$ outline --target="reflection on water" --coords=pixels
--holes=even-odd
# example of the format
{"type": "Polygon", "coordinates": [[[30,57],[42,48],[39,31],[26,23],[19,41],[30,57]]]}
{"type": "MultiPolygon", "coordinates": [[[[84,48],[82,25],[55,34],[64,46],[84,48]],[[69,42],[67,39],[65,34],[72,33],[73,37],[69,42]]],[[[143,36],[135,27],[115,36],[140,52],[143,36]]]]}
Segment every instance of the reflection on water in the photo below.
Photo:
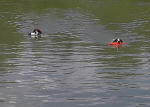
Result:
{"type": "Polygon", "coordinates": [[[0,20],[2,22],[0,26],[1,31],[0,33],[1,37],[0,42],[0,89],[0,106],[5,107],[50,107],[48,106],[57,107],[61,106],[66,107],[86,107],[84,106],[97,107],[101,106],[104,107],[149,107],[150,94],[149,89],[150,89],[149,82],[150,82],[149,75],[149,35],[149,16],[144,14],[148,12],[149,6],[149,2],[136,0],[132,1],[127,0],[123,2],[119,0],[115,1],[107,0],[109,1],[100,0],[102,1],[95,0],[79,1],[65,0],[63,1],[55,0],[50,1],[46,0],[45,1],[39,0],[36,2],[32,1],[1,1],[0,5],[1,11],[0,10],[1,15],[0,20]],[[117,48],[106,45],[115,37],[122,38],[125,42],[125,46],[117,48]],[[42,38],[35,40],[26,35],[35,28],[40,28],[43,32],[42,38]],[[25,5],[26,4],[33,4],[31,5],[25,5]]]}

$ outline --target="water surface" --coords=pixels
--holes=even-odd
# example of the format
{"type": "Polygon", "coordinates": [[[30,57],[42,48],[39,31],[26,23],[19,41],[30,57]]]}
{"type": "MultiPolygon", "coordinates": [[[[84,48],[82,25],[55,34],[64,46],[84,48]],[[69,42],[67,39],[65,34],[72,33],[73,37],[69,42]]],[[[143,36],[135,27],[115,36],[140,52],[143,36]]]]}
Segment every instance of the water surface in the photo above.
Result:
{"type": "Polygon", "coordinates": [[[149,74],[150,67],[149,34],[150,18],[149,14],[150,6],[150,2],[147,0],[140,1],[140,0],[127,1],[119,0],[50,0],[17,0],[13,1],[9,0],[6,1],[2,0],[0,2],[0,22],[1,20],[0,29],[0,74],[0,106],[5,107],[60,107],[58,106],[67,107],[150,107],[150,95],[149,74]],[[106,45],[115,37],[122,38],[125,42],[125,46],[117,48],[106,45]],[[42,38],[38,39],[32,39],[27,34],[35,28],[40,28],[43,32],[42,38]]]}

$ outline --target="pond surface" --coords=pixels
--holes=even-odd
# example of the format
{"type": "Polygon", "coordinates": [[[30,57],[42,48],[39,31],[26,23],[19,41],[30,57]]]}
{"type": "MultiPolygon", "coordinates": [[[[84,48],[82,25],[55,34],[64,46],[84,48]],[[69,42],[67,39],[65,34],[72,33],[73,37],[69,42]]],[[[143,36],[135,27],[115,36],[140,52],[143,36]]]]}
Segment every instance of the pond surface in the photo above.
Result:
{"type": "Polygon", "coordinates": [[[150,107],[150,50],[149,48],[150,42],[150,0],[78,0],[1,0],[0,3],[0,81],[0,107],[150,107]],[[107,45],[112,39],[117,37],[122,38],[125,42],[124,47],[115,48],[107,45]],[[42,38],[38,39],[32,39],[27,34],[35,28],[40,28],[43,32],[42,38]]]}

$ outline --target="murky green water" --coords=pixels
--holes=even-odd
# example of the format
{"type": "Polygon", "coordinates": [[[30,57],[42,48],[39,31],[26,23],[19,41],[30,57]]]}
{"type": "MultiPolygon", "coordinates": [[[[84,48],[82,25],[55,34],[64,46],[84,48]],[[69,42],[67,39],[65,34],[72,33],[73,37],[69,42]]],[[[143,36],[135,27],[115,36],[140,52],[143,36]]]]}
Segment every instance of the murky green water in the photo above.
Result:
{"type": "Polygon", "coordinates": [[[150,44],[150,0],[70,0],[1,0],[0,3],[0,107],[79,107],[150,107],[150,57],[150,52],[149,48],[150,44]],[[121,38],[126,42],[125,46],[117,49],[106,45],[115,37],[121,38]],[[35,28],[40,28],[43,32],[42,38],[38,40],[32,39],[26,35],[35,28]]]}

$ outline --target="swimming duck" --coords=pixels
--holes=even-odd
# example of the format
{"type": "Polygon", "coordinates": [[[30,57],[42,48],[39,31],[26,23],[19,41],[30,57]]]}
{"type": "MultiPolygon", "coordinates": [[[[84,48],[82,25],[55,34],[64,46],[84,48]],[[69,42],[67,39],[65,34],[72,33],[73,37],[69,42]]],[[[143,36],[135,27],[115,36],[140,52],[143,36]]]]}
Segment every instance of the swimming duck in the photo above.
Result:
{"type": "Polygon", "coordinates": [[[28,35],[34,38],[38,38],[41,37],[42,31],[38,29],[34,29],[33,32],[29,33],[28,35]]]}
{"type": "Polygon", "coordinates": [[[122,44],[123,42],[123,40],[118,38],[116,39],[114,39],[113,43],[116,42],[119,44],[122,44]]]}
{"type": "Polygon", "coordinates": [[[115,39],[114,39],[112,43],[108,43],[108,45],[120,45],[124,44],[123,40],[118,38],[117,38],[115,39]]]}

